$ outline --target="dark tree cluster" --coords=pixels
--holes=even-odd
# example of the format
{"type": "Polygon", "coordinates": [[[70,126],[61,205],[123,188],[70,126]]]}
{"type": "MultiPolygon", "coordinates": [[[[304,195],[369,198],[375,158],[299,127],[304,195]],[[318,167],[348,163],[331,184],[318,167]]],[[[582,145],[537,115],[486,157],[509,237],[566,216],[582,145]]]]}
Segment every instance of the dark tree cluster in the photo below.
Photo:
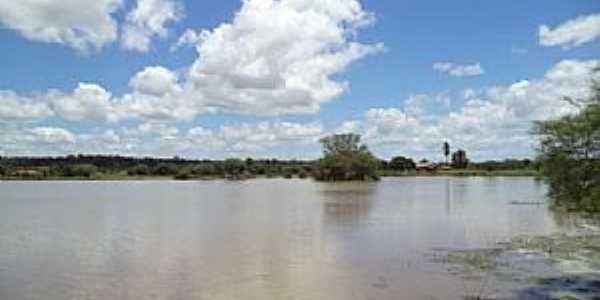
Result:
{"type": "Polygon", "coordinates": [[[177,157],[173,158],[141,158],[117,156],[93,155],[71,155],[63,157],[6,157],[0,159],[0,176],[4,177],[37,179],[66,177],[100,179],[110,177],[149,177],[153,176],[172,177],[179,179],[189,179],[211,177],[238,179],[250,178],[256,176],[277,177],[298,177],[305,178],[312,172],[314,163],[310,161],[289,160],[285,161],[273,159],[257,160],[249,158],[245,160],[238,159],[216,160],[188,160],[177,157]]]}
{"type": "Polygon", "coordinates": [[[451,164],[453,168],[462,169],[463,169],[467,168],[469,164],[469,160],[468,160],[466,151],[465,151],[461,149],[459,150],[458,150],[452,154],[452,164],[451,164]]]}
{"type": "Polygon", "coordinates": [[[330,181],[358,180],[374,180],[378,179],[377,171],[379,166],[379,160],[374,157],[365,145],[360,142],[361,138],[360,135],[352,134],[338,134],[323,138],[320,142],[323,148],[324,157],[317,162],[317,167],[315,171],[315,177],[317,180],[330,181]]]}
{"type": "Polygon", "coordinates": [[[539,171],[541,165],[539,161],[535,161],[530,159],[507,159],[502,161],[495,161],[493,160],[475,163],[469,163],[469,167],[475,169],[491,171],[516,170],[532,170],[539,171]]]}

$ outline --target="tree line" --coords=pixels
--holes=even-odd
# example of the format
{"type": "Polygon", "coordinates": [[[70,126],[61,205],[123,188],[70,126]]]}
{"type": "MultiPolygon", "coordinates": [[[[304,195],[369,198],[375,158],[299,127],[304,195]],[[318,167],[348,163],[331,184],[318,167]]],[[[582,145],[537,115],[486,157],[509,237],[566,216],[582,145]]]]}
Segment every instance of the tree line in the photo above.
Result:
{"type": "MultiPolygon", "coordinates": [[[[93,179],[161,177],[169,177],[183,180],[190,179],[213,178],[242,179],[257,177],[312,178],[325,181],[360,180],[376,180],[381,176],[409,175],[416,170],[417,163],[411,157],[397,156],[389,160],[380,159],[371,153],[366,145],[361,143],[361,135],[351,134],[332,135],[324,138],[320,141],[323,148],[323,158],[316,160],[290,160],[268,159],[238,159],[234,158],[222,160],[193,160],[176,157],[170,158],[133,157],[100,155],[72,155],[61,157],[0,157],[0,177],[7,179],[49,179],[56,178],[93,179]]],[[[450,165],[459,169],[468,168],[491,171],[495,170],[522,169],[530,168],[536,164],[529,160],[519,160],[495,161],[480,163],[453,160],[450,165]]],[[[419,162],[427,161],[423,159],[419,162]]]]}

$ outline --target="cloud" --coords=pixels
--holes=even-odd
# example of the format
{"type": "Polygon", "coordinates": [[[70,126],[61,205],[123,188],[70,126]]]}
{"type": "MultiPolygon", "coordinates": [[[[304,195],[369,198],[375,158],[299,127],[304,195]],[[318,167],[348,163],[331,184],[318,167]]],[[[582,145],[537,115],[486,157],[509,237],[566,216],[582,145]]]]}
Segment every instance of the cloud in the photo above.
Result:
{"type": "Polygon", "coordinates": [[[51,90],[46,96],[49,100],[56,114],[66,120],[71,121],[115,121],[119,118],[116,112],[111,99],[112,95],[99,85],[87,83],[79,83],[78,87],[70,94],[66,95],[51,90]]]}
{"type": "Polygon", "coordinates": [[[353,41],[356,31],[373,22],[373,16],[363,10],[359,2],[355,0],[327,1],[299,0],[294,1],[251,0],[245,1],[231,23],[225,23],[210,31],[202,31],[197,46],[198,58],[190,68],[186,84],[187,92],[197,107],[210,107],[220,111],[269,115],[316,113],[322,105],[341,95],[348,87],[348,83],[333,79],[334,75],[341,73],[353,62],[383,49],[383,45],[366,45],[353,41]]]}
{"type": "Polygon", "coordinates": [[[181,89],[178,85],[178,76],[175,72],[160,66],[150,66],[139,72],[130,80],[129,86],[136,92],[149,95],[163,96],[177,91],[181,89]]]}
{"type": "MultiPolygon", "coordinates": [[[[450,141],[453,146],[464,148],[476,159],[482,159],[506,157],[523,157],[532,155],[535,141],[529,134],[533,121],[553,118],[574,112],[577,108],[562,100],[566,96],[582,99],[588,95],[592,70],[600,65],[599,60],[564,60],[552,67],[541,79],[519,82],[509,85],[492,87],[479,90],[466,90],[463,97],[463,106],[456,110],[438,113],[436,118],[422,117],[429,115],[420,113],[414,114],[407,113],[414,101],[410,99],[405,102],[405,110],[394,107],[372,109],[367,112],[361,126],[366,141],[371,144],[377,153],[385,157],[400,154],[410,155],[417,158],[426,157],[434,158],[439,156],[439,148],[443,141],[450,141]]],[[[420,101],[428,98],[420,95],[420,101]]]]}
{"type": "Polygon", "coordinates": [[[166,27],[169,23],[175,22],[179,20],[183,17],[183,8],[181,4],[173,0],[138,0],[135,8],[127,14],[126,21],[123,30],[123,34],[121,38],[123,48],[130,50],[135,50],[141,52],[147,52],[150,47],[151,40],[153,36],[163,37],[167,36],[168,31],[166,27]]]}
{"type": "Polygon", "coordinates": [[[433,64],[433,69],[436,71],[447,74],[451,76],[458,77],[470,77],[482,75],[486,72],[484,70],[479,63],[468,65],[461,65],[445,62],[441,62],[433,64]]]}
{"type": "Polygon", "coordinates": [[[260,122],[253,124],[244,123],[231,125],[223,125],[216,131],[198,127],[190,129],[188,135],[190,142],[187,149],[192,149],[198,146],[211,145],[214,150],[222,151],[230,156],[255,156],[264,157],[274,148],[281,145],[288,147],[303,144],[316,145],[317,141],[324,133],[324,129],[320,124],[316,123],[268,122],[260,122]]]}
{"type": "Polygon", "coordinates": [[[41,142],[50,144],[54,144],[65,143],[72,144],[76,142],[76,138],[74,134],[67,130],[62,128],[48,127],[37,127],[29,130],[29,131],[35,138],[35,142],[41,142]]]}
{"type": "Polygon", "coordinates": [[[6,91],[0,90],[0,122],[33,121],[47,118],[53,116],[54,114],[49,105],[39,99],[23,97],[18,95],[12,91],[6,91]]]}
{"type": "Polygon", "coordinates": [[[151,122],[142,123],[136,126],[117,129],[108,129],[96,128],[88,132],[76,134],[65,128],[53,127],[13,128],[4,128],[0,133],[0,149],[8,155],[62,155],[72,153],[116,154],[142,156],[148,155],[170,157],[177,155],[198,158],[208,157],[213,158],[240,157],[250,156],[259,157],[271,157],[276,155],[275,151],[279,146],[297,148],[308,147],[316,151],[310,153],[318,153],[317,141],[325,132],[322,126],[317,123],[270,122],[263,121],[255,123],[242,123],[222,125],[216,128],[194,127],[187,130],[181,130],[172,124],[151,122]]]}
{"type": "Polygon", "coordinates": [[[43,1],[35,0],[21,0],[19,1],[0,1],[0,23],[18,32],[26,38],[35,41],[63,44],[84,53],[100,49],[117,38],[117,23],[112,14],[122,6],[123,0],[78,0],[74,1],[52,0],[43,1]]]}
{"type": "MultiPolygon", "coordinates": [[[[119,33],[119,24],[113,15],[124,7],[124,0],[70,0],[66,1],[56,0],[41,1],[37,0],[25,0],[21,1],[0,1],[0,22],[9,28],[18,32],[24,37],[34,41],[60,44],[65,45],[85,54],[99,50],[104,46],[117,40],[119,33]]],[[[165,37],[168,33],[167,25],[183,18],[183,6],[175,0],[137,0],[136,8],[127,13],[122,29],[121,41],[124,49],[146,52],[150,49],[151,39],[156,36],[165,37]]]]}
{"type": "Polygon", "coordinates": [[[580,16],[574,19],[565,22],[553,28],[543,25],[539,27],[539,41],[540,45],[548,47],[553,46],[560,46],[564,49],[567,49],[580,46],[590,42],[600,37],[600,14],[593,14],[585,16],[580,16]]]}
{"type": "Polygon", "coordinates": [[[130,118],[139,118],[156,121],[190,121],[199,114],[209,112],[209,109],[194,105],[194,95],[182,87],[178,74],[166,68],[159,66],[150,66],[137,73],[130,81],[129,85],[132,91],[119,99],[119,106],[122,113],[130,118]]]}
{"type": "MultiPolygon", "coordinates": [[[[56,114],[71,119],[91,119],[90,111],[103,111],[95,108],[95,102],[108,107],[106,115],[128,113],[142,116],[143,108],[155,113],[162,111],[177,120],[177,105],[170,112],[167,105],[158,108],[150,106],[164,104],[159,101],[168,95],[176,99],[171,90],[162,88],[149,89],[132,79],[132,88],[139,99],[154,99],[132,105],[123,99],[115,99],[99,86],[83,84],[66,96],[51,90],[45,94],[23,98],[9,92],[0,93],[0,101],[11,104],[12,109],[0,109],[0,115],[7,115],[6,110],[18,121],[0,122],[0,148],[8,155],[87,153],[105,153],[110,154],[202,157],[219,158],[234,156],[270,156],[312,158],[318,156],[318,139],[328,133],[356,132],[364,135],[364,140],[379,157],[388,158],[397,155],[406,155],[416,158],[442,159],[439,145],[444,141],[449,141],[453,147],[466,149],[470,157],[476,160],[510,157],[532,157],[535,141],[529,133],[533,121],[556,117],[575,112],[577,108],[562,100],[564,96],[583,98],[589,95],[591,69],[600,66],[600,60],[564,60],[551,67],[541,78],[479,89],[467,89],[459,95],[446,92],[435,94],[414,94],[396,107],[377,107],[369,109],[362,117],[325,128],[319,123],[298,123],[282,121],[228,124],[213,128],[199,127],[187,128],[183,125],[161,121],[157,115],[140,117],[140,123],[131,127],[114,130],[103,126],[86,133],[74,134],[65,129],[41,126],[28,129],[35,116],[42,118],[56,114]],[[57,110],[57,100],[62,97],[77,99],[97,99],[76,102],[79,106],[62,111],[57,110]],[[35,99],[42,106],[32,108],[35,99]],[[450,103],[460,105],[452,110],[450,103]],[[150,107],[137,107],[143,103],[150,107]]],[[[139,78],[146,78],[150,82],[169,82],[172,87],[177,80],[177,75],[159,67],[152,67],[141,72],[139,78]]]]}
{"type": "Polygon", "coordinates": [[[176,43],[169,49],[173,52],[184,46],[195,45],[199,43],[201,38],[201,35],[195,31],[191,29],[186,29],[182,35],[181,35],[176,43]]]}
{"type": "MultiPolygon", "coordinates": [[[[102,120],[142,119],[149,121],[190,121],[201,114],[223,112],[269,116],[296,114],[310,114],[318,112],[322,105],[338,97],[348,89],[349,83],[334,77],[344,72],[350,64],[366,56],[383,50],[382,44],[370,45],[355,42],[356,31],[374,22],[374,17],[363,9],[358,0],[324,1],[302,0],[286,1],[264,0],[249,0],[244,2],[231,23],[224,23],[212,30],[205,30],[199,33],[190,31],[182,37],[181,43],[196,42],[198,57],[188,69],[179,74],[162,66],[149,66],[134,75],[129,82],[130,91],[120,96],[113,96],[101,87],[92,83],[83,84],[71,93],[52,90],[40,95],[60,117],[70,121],[77,121],[85,119],[102,120]]],[[[145,28],[143,33],[155,33],[159,35],[165,32],[164,24],[177,16],[177,5],[171,1],[140,1],[137,6],[127,17],[128,26],[145,28]]],[[[134,45],[146,45],[145,41],[134,45]]]]}
{"type": "Polygon", "coordinates": [[[163,123],[143,123],[137,127],[137,133],[144,135],[152,135],[159,136],[164,139],[168,139],[175,138],[179,133],[179,129],[173,126],[168,125],[163,123]]]}
{"type": "Polygon", "coordinates": [[[53,117],[59,117],[64,120],[73,122],[86,121],[109,121],[113,122],[121,119],[116,103],[109,92],[99,85],[88,83],[81,83],[70,93],[66,94],[60,91],[51,89],[43,93],[38,93],[28,96],[21,96],[11,91],[0,91],[0,122],[5,121],[11,122],[38,121],[53,117]]]}

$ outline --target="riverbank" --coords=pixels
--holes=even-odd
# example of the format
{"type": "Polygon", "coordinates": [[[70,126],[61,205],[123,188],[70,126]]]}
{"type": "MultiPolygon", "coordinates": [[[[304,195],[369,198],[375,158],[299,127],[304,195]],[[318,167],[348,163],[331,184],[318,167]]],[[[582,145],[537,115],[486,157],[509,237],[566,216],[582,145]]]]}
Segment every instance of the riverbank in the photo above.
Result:
{"type": "MultiPolygon", "coordinates": [[[[134,175],[112,174],[99,174],[88,177],[80,176],[15,176],[8,176],[0,177],[0,181],[144,181],[169,180],[192,181],[196,180],[200,181],[215,180],[244,180],[260,178],[309,179],[313,177],[301,175],[276,175],[272,176],[262,175],[239,175],[217,176],[198,176],[188,177],[170,176],[134,175]]],[[[393,171],[385,170],[377,172],[380,177],[541,177],[540,173],[534,170],[499,170],[495,171],[479,170],[450,170],[428,171],[393,171]]]]}
{"type": "Polygon", "coordinates": [[[541,177],[541,173],[535,170],[525,169],[503,170],[491,170],[493,171],[474,169],[453,169],[451,170],[421,171],[382,171],[378,174],[382,177],[418,177],[439,176],[462,177],[541,177]]]}

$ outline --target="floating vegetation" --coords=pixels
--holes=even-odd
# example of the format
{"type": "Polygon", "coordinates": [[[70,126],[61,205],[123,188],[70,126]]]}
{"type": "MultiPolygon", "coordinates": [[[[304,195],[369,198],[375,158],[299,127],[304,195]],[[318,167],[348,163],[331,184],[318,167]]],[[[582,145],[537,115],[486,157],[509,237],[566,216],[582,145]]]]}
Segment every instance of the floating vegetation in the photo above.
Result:
{"type": "Polygon", "coordinates": [[[482,299],[483,293],[486,289],[490,290],[495,285],[508,282],[519,287],[517,294],[519,299],[600,299],[600,228],[590,225],[579,225],[577,230],[567,233],[554,234],[549,236],[518,236],[506,242],[498,243],[496,248],[451,250],[445,249],[436,249],[433,258],[434,262],[447,264],[449,272],[458,276],[464,280],[478,283],[481,287],[478,291],[469,293],[465,296],[474,299],[482,299]]]}

